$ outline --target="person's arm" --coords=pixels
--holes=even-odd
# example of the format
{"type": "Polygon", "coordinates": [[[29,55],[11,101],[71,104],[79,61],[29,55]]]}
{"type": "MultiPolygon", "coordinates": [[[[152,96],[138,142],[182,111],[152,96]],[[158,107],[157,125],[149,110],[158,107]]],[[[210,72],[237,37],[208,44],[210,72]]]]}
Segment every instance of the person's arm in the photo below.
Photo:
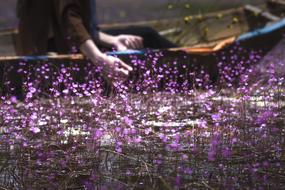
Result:
{"type": "Polygon", "coordinates": [[[65,37],[69,43],[70,46],[74,46],[80,48],[81,52],[95,64],[98,66],[102,66],[105,75],[109,78],[115,78],[119,76],[125,78],[132,69],[132,68],[124,63],[119,59],[102,53],[97,47],[91,38],[91,37],[84,25],[83,22],[80,10],[80,0],[55,0],[56,11],[57,15],[57,19],[61,27],[65,37]]]}
{"type": "Polygon", "coordinates": [[[109,79],[113,80],[117,78],[118,77],[123,77],[123,78],[128,76],[130,71],[134,70],[133,69],[118,58],[112,56],[108,56],[100,51],[92,40],[88,39],[90,40],[85,41],[80,47],[81,50],[84,55],[90,59],[94,63],[98,66],[102,66],[103,72],[109,79]]]}
{"type": "MultiPolygon", "coordinates": [[[[63,34],[64,39],[68,45],[70,49],[73,47],[79,48],[81,44],[90,39],[92,38],[84,25],[82,17],[80,2],[80,0],[53,0],[54,2],[54,6],[56,15],[56,19],[63,34]]],[[[87,0],[83,0],[81,1],[85,1],[87,0]]]]}

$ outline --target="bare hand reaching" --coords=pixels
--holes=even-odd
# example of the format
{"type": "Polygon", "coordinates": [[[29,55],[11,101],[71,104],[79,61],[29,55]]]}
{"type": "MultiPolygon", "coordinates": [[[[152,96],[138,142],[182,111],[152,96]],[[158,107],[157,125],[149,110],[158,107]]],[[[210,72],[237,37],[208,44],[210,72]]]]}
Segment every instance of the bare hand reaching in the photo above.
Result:
{"type": "Polygon", "coordinates": [[[90,59],[93,63],[102,68],[103,75],[107,80],[113,84],[118,81],[123,81],[127,78],[129,74],[133,69],[128,65],[118,58],[104,54],[100,51],[92,40],[87,40],[86,42],[82,44],[80,48],[84,55],[90,59]]]}
{"type": "Polygon", "coordinates": [[[104,54],[103,55],[103,56],[98,59],[99,65],[102,66],[102,70],[105,77],[111,82],[117,81],[118,80],[123,81],[128,77],[130,72],[133,70],[132,67],[131,67],[118,58],[112,56],[108,56],[104,54]]]}

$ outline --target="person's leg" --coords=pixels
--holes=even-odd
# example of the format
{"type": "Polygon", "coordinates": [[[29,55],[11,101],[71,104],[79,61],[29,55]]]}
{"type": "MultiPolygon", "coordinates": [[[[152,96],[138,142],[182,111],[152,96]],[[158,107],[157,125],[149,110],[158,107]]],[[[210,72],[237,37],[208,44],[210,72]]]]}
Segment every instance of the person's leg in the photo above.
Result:
{"type": "Polygon", "coordinates": [[[150,27],[146,27],[134,26],[132,27],[122,28],[106,30],[104,32],[111,35],[116,35],[125,34],[136,35],[142,37],[144,40],[144,47],[146,48],[159,49],[163,49],[177,47],[177,46],[165,38],[160,35],[159,34],[159,33],[150,27]]]}

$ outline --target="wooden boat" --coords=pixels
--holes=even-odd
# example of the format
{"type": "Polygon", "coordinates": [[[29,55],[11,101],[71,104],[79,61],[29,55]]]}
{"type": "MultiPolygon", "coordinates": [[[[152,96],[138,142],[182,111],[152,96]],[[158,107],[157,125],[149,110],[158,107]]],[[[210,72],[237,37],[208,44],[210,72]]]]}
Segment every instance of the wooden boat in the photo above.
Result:
{"type": "MultiPolygon", "coordinates": [[[[190,69],[197,71],[202,69],[209,73],[211,80],[215,81],[219,77],[217,65],[221,60],[222,56],[230,59],[229,55],[235,51],[237,46],[245,50],[236,54],[244,59],[251,56],[251,52],[260,52],[257,59],[261,59],[268,52],[282,39],[285,31],[285,19],[283,18],[285,11],[285,1],[281,0],[268,0],[266,4],[256,7],[249,5],[237,8],[211,13],[204,15],[192,15],[180,18],[132,23],[114,24],[101,26],[102,30],[133,26],[150,26],[157,30],[162,35],[174,43],[179,45],[180,48],[160,50],[147,50],[148,54],[160,51],[164,53],[161,62],[170,62],[169,60],[187,59],[188,72],[190,69]]],[[[16,44],[17,30],[8,30],[0,33],[0,44],[5,47],[6,52],[1,52],[4,56],[0,57],[1,69],[0,75],[8,75],[2,65],[13,64],[15,65],[21,61],[32,63],[37,63],[40,61],[59,62],[67,65],[71,62],[86,63],[82,55],[31,56],[22,57],[12,56],[16,54],[16,48],[12,47],[16,44]]],[[[129,61],[131,55],[141,56],[145,56],[146,50],[118,52],[107,52],[111,55],[116,55],[120,57],[130,64],[133,64],[129,61]]],[[[180,72],[184,73],[182,67],[180,72]]],[[[18,81],[20,79],[13,79],[18,81]]]]}
{"type": "MultiPolygon", "coordinates": [[[[149,26],[154,28],[171,41],[181,47],[187,47],[188,52],[200,53],[212,51],[216,51],[223,48],[227,44],[231,43],[238,39],[241,35],[267,26],[271,23],[274,23],[280,21],[284,13],[285,1],[275,0],[269,0],[266,4],[256,7],[249,5],[237,8],[211,13],[204,15],[201,14],[197,15],[192,15],[181,18],[177,18],[162,20],[148,21],[132,23],[125,23],[101,25],[102,30],[107,29],[121,28],[131,26],[149,26]]],[[[11,56],[16,55],[16,49],[14,48],[16,44],[17,30],[13,29],[14,30],[8,30],[0,31],[0,43],[2,47],[0,52],[0,56],[11,56]]]]}

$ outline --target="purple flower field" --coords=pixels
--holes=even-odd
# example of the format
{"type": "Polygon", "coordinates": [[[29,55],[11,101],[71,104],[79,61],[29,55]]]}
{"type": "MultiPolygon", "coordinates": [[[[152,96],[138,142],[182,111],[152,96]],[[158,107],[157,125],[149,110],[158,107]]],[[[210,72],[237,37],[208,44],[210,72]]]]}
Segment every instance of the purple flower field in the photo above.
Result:
{"type": "MultiPolygon", "coordinates": [[[[285,185],[285,159],[284,101],[285,94],[284,67],[283,42],[274,50],[275,54],[266,56],[261,62],[259,52],[251,52],[249,58],[243,58],[240,53],[243,49],[237,46],[232,49],[232,55],[220,58],[218,69],[219,77],[214,84],[207,70],[191,68],[186,56],[182,59],[167,59],[163,52],[146,54],[144,58],[134,56],[130,58],[139,75],[130,79],[128,83],[117,83],[112,91],[116,94],[108,98],[102,95],[104,89],[101,76],[94,74],[100,72],[100,68],[94,68],[91,63],[84,66],[86,83],[76,82],[75,77],[81,69],[80,64],[75,62],[70,65],[55,64],[50,62],[39,62],[30,67],[24,61],[17,66],[11,66],[5,69],[16,71],[20,75],[25,76],[22,87],[25,92],[22,102],[15,97],[2,97],[0,113],[1,128],[0,161],[0,187],[7,189],[211,189],[283,189],[285,185]]],[[[12,85],[8,77],[4,85],[12,85]]]]}
{"type": "MultiPolygon", "coordinates": [[[[285,38],[265,56],[262,47],[251,50],[236,43],[209,57],[218,61],[217,65],[211,65],[210,58],[198,63],[195,57],[182,52],[148,51],[143,55],[122,56],[123,60],[130,64],[134,69],[127,81],[120,81],[110,85],[101,74],[103,69],[85,60],[50,60],[1,62],[0,95],[0,190],[97,190],[120,189],[147,190],[230,189],[252,189],[256,190],[285,189],[285,57],[284,53],[285,38]]],[[[100,6],[103,13],[102,20],[111,23],[108,6],[114,2],[110,0],[103,2],[100,6]]],[[[122,11],[113,12],[118,22],[127,17],[122,11]]],[[[143,11],[138,15],[130,18],[131,22],[145,17],[143,11]]],[[[128,0],[122,0],[120,10],[127,10],[128,0]]],[[[152,6],[163,7],[166,1],[154,1],[152,6]]],[[[1,15],[15,17],[0,11],[0,25],[6,27],[11,25],[1,25],[1,15]]],[[[133,6],[139,9],[143,1],[138,1],[133,6]]],[[[8,0],[7,6],[15,6],[15,1],[8,0]]],[[[228,1],[220,1],[224,8],[229,6],[228,1]]],[[[130,11],[129,15],[136,15],[134,11],[130,11]]],[[[241,1],[233,1],[237,6],[241,1]]],[[[209,4],[209,0],[200,2],[209,4]]],[[[178,3],[172,6],[180,7],[178,3]]],[[[257,0],[253,3],[262,2],[257,0]]]]}

